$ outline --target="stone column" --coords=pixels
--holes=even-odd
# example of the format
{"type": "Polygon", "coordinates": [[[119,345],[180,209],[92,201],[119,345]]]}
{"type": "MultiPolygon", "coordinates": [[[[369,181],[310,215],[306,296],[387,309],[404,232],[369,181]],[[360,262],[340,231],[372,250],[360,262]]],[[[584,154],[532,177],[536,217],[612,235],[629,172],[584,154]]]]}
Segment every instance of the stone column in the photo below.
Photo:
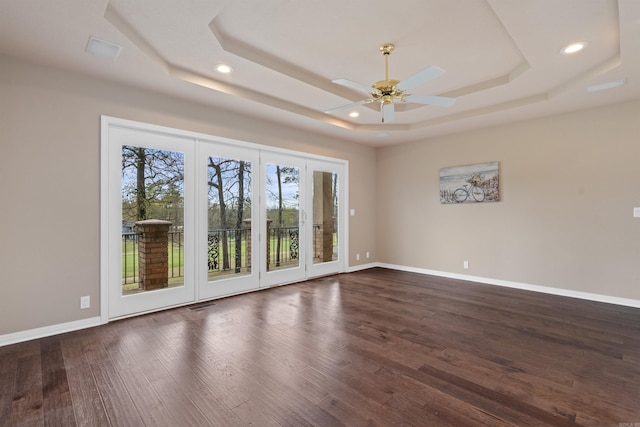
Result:
{"type": "Polygon", "coordinates": [[[266,231],[266,255],[267,271],[270,271],[270,266],[271,262],[270,258],[271,254],[271,250],[270,233],[272,220],[268,219],[267,218],[266,231]]]}
{"type": "MultiPolygon", "coordinates": [[[[251,220],[247,219],[242,221],[246,230],[247,228],[246,241],[246,246],[247,244],[246,253],[247,257],[246,264],[250,272],[251,263],[251,259],[252,251],[251,253],[252,241],[252,231],[251,233],[252,224],[251,220]]],[[[270,268],[270,231],[272,220],[267,219],[266,240],[266,252],[267,272],[270,268]]]]}
{"type": "Polygon", "coordinates": [[[244,227],[243,231],[245,234],[246,246],[245,255],[246,257],[245,264],[248,270],[251,271],[252,241],[252,234],[251,230],[252,226],[252,222],[251,219],[246,219],[242,221],[244,227]]]}
{"type": "Polygon", "coordinates": [[[136,222],[136,229],[139,234],[139,244],[138,248],[139,256],[139,275],[142,289],[146,291],[168,287],[168,235],[169,229],[172,223],[168,221],[150,219],[136,222]]]}
{"type": "Polygon", "coordinates": [[[334,231],[333,212],[333,193],[332,182],[333,174],[330,172],[315,171],[313,175],[314,182],[313,199],[313,224],[320,227],[315,236],[315,253],[320,262],[325,262],[332,261],[333,253],[333,235],[334,231]]]}
{"type": "Polygon", "coordinates": [[[323,175],[323,217],[322,226],[323,241],[322,262],[328,262],[333,260],[333,244],[334,222],[333,217],[334,209],[333,202],[332,173],[325,172],[323,175]]]}

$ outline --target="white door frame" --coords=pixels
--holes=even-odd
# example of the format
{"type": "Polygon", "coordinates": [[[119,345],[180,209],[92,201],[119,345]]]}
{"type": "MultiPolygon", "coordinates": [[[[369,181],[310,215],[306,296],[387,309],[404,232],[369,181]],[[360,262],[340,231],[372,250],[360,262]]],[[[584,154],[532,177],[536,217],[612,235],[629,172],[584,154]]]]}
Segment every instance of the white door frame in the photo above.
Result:
{"type": "Polygon", "coordinates": [[[194,254],[195,228],[195,182],[193,173],[184,173],[184,285],[127,295],[123,295],[121,282],[122,272],[122,258],[121,253],[122,237],[121,166],[122,146],[127,145],[173,151],[184,152],[184,168],[186,172],[195,169],[195,145],[193,140],[158,127],[145,125],[129,126],[125,123],[110,122],[103,131],[107,131],[108,147],[104,147],[103,169],[103,194],[102,221],[106,223],[106,230],[103,229],[102,243],[106,243],[107,260],[105,269],[106,277],[101,277],[102,316],[112,319],[128,316],[155,310],[159,307],[168,307],[195,302],[195,281],[193,277],[195,272],[194,254]]]}
{"type": "MultiPolygon", "coordinates": [[[[270,282],[266,275],[266,265],[260,267],[261,272],[257,288],[293,282],[323,275],[344,272],[347,267],[348,241],[348,162],[344,160],[281,149],[257,144],[106,116],[101,116],[101,181],[100,185],[101,215],[101,258],[100,262],[101,322],[106,323],[112,319],[159,310],[222,296],[205,291],[202,271],[207,270],[206,245],[196,234],[204,222],[206,231],[206,197],[202,201],[202,194],[207,192],[198,181],[206,172],[198,162],[214,145],[216,156],[224,157],[226,152],[230,154],[249,150],[260,157],[259,163],[252,167],[252,179],[257,179],[252,194],[255,199],[257,187],[262,192],[264,187],[260,181],[263,175],[263,165],[268,159],[285,158],[298,158],[305,166],[301,172],[301,192],[311,195],[309,175],[318,164],[318,170],[330,172],[335,169],[339,175],[339,256],[337,262],[321,263],[326,265],[312,265],[312,219],[308,216],[307,221],[311,226],[304,228],[300,233],[304,242],[303,250],[311,255],[301,259],[303,274],[295,277],[282,276],[282,282],[270,282]],[[121,283],[121,260],[120,247],[121,237],[121,222],[120,179],[122,135],[126,133],[158,137],[150,143],[149,147],[185,152],[185,169],[193,170],[189,177],[185,174],[185,286],[174,294],[181,294],[161,307],[141,303],[142,298],[123,299],[127,308],[131,304],[138,304],[139,308],[130,313],[110,307],[110,288],[121,283]],[[180,150],[176,150],[175,144],[179,141],[180,150]],[[158,142],[164,139],[166,146],[158,142]]],[[[262,206],[259,200],[256,206],[252,207],[252,221],[256,224],[261,223],[260,236],[266,235],[266,222],[260,218],[262,206]]],[[[252,239],[255,248],[253,265],[266,264],[266,257],[258,239],[252,239]]],[[[143,293],[149,295],[156,293],[149,299],[156,302],[163,301],[162,294],[173,295],[166,290],[143,293]]],[[[312,198],[308,197],[300,207],[301,211],[312,212],[312,198]]],[[[246,292],[245,288],[229,285],[226,295],[246,292]]],[[[141,146],[139,141],[126,144],[141,146]]]]}

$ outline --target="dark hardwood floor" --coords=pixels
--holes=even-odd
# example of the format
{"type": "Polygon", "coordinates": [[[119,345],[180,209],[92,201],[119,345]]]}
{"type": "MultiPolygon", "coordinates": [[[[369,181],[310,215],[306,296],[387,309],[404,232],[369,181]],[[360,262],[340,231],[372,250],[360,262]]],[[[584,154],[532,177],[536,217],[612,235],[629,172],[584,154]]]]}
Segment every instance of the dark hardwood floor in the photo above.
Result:
{"type": "Polygon", "coordinates": [[[0,425],[121,426],[307,426],[442,426],[640,426],[640,309],[630,308],[377,268],[267,290],[119,321],[99,327],[0,348],[0,425]]]}

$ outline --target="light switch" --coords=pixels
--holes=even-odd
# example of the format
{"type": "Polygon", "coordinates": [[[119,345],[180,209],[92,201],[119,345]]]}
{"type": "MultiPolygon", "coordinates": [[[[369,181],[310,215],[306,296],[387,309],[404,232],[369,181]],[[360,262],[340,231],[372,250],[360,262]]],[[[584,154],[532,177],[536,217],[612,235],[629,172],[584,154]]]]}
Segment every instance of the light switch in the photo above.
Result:
{"type": "Polygon", "coordinates": [[[640,207],[634,207],[634,217],[640,217],[640,207]]]}
{"type": "Polygon", "coordinates": [[[355,209],[350,209],[350,216],[355,216],[355,209]]]}

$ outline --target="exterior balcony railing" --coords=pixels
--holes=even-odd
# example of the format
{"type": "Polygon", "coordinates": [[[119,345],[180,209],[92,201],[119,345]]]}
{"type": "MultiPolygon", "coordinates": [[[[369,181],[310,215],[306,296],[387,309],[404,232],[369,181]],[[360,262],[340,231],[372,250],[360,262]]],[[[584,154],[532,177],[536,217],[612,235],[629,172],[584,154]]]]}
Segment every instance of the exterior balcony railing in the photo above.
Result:
{"type": "MultiPolygon", "coordinates": [[[[242,273],[247,273],[251,271],[251,228],[242,228],[240,229],[224,229],[212,230],[208,232],[207,262],[208,266],[209,278],[213,279],[223,274],[242,273]]],[[[267,263],[269,269],[285,268],[299,263],[299,227],[269,227],[267,248],[268,252],[267,263]]],[[[140,281],[139,268],[139,233],[133,232],[123,232],[122,237],[122,286],[134,291],[140,281]]],[[[168,231],[168,275],[170,283],[178,284],[184,275],[184,231],[168,231]]],[[[314,225],[314,242],[320,230],[321,225],[314,225]]]]}

